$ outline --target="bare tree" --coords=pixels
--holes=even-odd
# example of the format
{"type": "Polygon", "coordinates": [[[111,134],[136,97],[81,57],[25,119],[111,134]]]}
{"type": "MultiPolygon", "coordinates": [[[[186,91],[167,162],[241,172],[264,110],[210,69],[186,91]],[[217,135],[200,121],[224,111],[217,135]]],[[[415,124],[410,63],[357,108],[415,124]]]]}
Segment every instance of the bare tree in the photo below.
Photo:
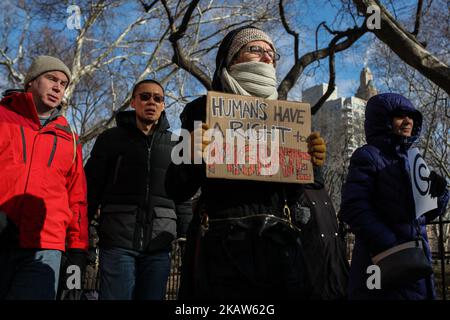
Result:
{"type": "Polygon", "coordinates": [[[6,29],[1,39],[5,44],[5,49],[0,50],[0,64],[6,67],[10,82],[19,87],[24,77],[24,61],[29,63],[31,56],[39,54],[53,54],[60,57],[71,68],[72,80],[67,89],[65,95],[71,122],[81,135],[81,141],[86,142],[94,138],[112,123],[116,114],[128,107],[130,98],[130,84],[150,75],[157,76],[162,83],[169,81],[178,67],[163,57],[164,41],[168,34],[168,26],[160,23],[161,10],[155,2],[143,10],[140,3],[132,4],[125,2],[99,0],[91,3],[84,3],[80,10],[83,18],[81,29],[68,31],[65,27],[67,17],[66,10],[68,3],[43,1],[31,4],[25,1],[16,5],[10,4],[5,5],[11,13],[11,19],[6,22],[6,29]],[[7,52],[9,39],[15,36],[13,28],[21,32],[20,41],[16,42],[16,48],[7,52]],[[125,10],[126,6],[130,14],[128,20],[121,16],[121,23],[114,23],[120,10],[125,10]],[[28,27],[31,14],[38,25],[33,32],[29,32],[28,27]],[[24,20],[28,23],[21,30],[24,20]],[[153,31],[146,35],[146,28],[153,31]]]}
{"type": "Polygon", "coordinates": [[[4,76],[0,86],[20,86],[26,69],[32,57],[38,54],[53,54],[62,58],[71,68],[73,79],[66,92],[69,120],[80,134],[83,143],[87,143],[113,124],[115,115],[129,106],[131,85],[144,77],[155,77],[167,86],[168,100],[167,113],[174,119],[187,101],[211,88],[215,51],[226,32],[243,25],[256,25],[268,30],[282,40],[286,58],[279,70],[281,81],[278,88],[280,99],[287,99],[306,71],[314,72],[324,58],[329,60],[324,69],[328,72],[329,90],[313,107],[313,114],[321,107],[333,90],[339,75],[336,71],[335,60],[336,55],[349,49],[370,31],[384,42],[405,61],[411,65],[410,56],[414,56],[413,67],[432,78],[443,90],[447,90],[448,76],[444,62],[428,52],[416,38],[423,35],[428,25],[422,21],[430,6],[419,1],[413,20],[414,30],[410,35],[378,0],[342,1],[342,11],[331,21],[324,21],[316,26],[301,29],[296,19],[298,10],[307,5],[315,7],[328,1],[306,1],[301,3],[291,0],[261,0],[256,6],[254,1],[246,0],[215,1],[154,0],[124,1],[101,0],[79,3],[82,20],[81,29],[68,31],[65,24],[68,17],[66,10],[72,1],[38,0],[24,0],[17,3],[9,2],[0,4],[3,21],[0,39],[0,71],[4,76]],[[387,31],[368,30],[366,20],[368,16],[364,8],[375,3],[381,8],[382,25],[387,31]],[[306,38],[314,49],[302,51],[300,44],[306,38]],[[388,30],[393,30],[397,40],[394,46],[387,37],[388,30]],[[319,45],[318,34],[322,29],[326,32],[319,45]],[[428,58],[418,64],[416,60],[424,55],[428,58]],[[366,16],[354,14],[356,7],[366,16]],[[445,82],[438,80],[443,73],[445,82]]]}
{"type": "MultiPolygon", "coordinates": [[[[396,19],[392,15],[381,3],[379,0],[352,0],[359,12],[367,17],[371,15],[368,9],[378,7],[379,9],[381,21],[381,27],[371,30],[376,36],[380,40],[384,43],[402,59],[406,63],[418,71],[445,91],[450,95],[450,67],[431,52],[425,48],[425,44],[418,41],[416,37],[419,31],[422,8],[423,1],[418,1],[418,9],[416,12],[414,32],[410,32],[396,19]]],[[[445,6],[441,9],[445,10],[445,6]]]]}

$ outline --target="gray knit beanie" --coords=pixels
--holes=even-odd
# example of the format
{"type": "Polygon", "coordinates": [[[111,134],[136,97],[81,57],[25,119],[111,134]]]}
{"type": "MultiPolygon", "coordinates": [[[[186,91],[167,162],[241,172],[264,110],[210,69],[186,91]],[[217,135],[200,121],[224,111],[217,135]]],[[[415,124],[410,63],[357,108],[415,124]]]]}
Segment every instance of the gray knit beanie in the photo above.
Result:
{"type": "Polygon", "coordinates": [[[245,28],[237,33],[233,40],[231,44],[225,61],[227,66],[228,66],[237,52],[245,45],[250,42],[255,41],[264,41],[270,44],[273,50],[274,49],[274,45],[270,37],[260,29],[252,28],[245,28]]]}
{"type": "Polygon", "coordinates": [[[69,69],[62,61],[55,57],[42,55],[35,58],[28,71],[26,75],[24,80],[25,88],[29,82],[33,80],[42,74],[46,72],[53,71],[60,71],[66,74],[69,84],[71,80],[71,73],[69,69]]]}

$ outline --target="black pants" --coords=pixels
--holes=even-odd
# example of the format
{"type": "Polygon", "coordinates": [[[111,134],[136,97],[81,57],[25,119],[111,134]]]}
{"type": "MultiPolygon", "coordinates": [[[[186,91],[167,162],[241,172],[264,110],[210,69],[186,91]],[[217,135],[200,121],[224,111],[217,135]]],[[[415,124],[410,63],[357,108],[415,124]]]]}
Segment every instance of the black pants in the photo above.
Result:
{"type": "Polygon", "coordinates": [[[236,299],[241,300],[300,300],[308,298],[311,286],[305,265],[301,244],[296,236],[282,226],[272,225],[268,228],[255,224],[246,225],[230,223],[225,223],[216,227],[212,225],[202,237],[197,224],[194,220],[189,231],[183,265],[179,299],[222,300],[236,299]]]}

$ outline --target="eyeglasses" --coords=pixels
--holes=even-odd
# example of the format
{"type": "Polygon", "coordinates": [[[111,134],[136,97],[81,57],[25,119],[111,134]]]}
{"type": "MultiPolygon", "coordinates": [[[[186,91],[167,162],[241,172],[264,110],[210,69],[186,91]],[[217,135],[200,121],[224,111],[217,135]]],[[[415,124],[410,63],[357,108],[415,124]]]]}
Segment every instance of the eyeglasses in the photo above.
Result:
{"type": "Polygon", "coordinates": [[[280,54],[277,53],[272,50],[266,50],[263,48],[259,46],[253,45],[255,46],[249,46],[245,48],[244,49],[245,52],[248,52],[257,55],[261,58],[264,54],[265,53],[267,53],[270,58],[274,61],[278,61],[280,58],[280,54]]]}
{"type": "Polygon", "coordinates": [[[156,93],[150,93],[144,92],[146,93],[142,93],[138,94],[141,101],[147,101],[151,99],[153,96],[153,100],[157,103],[161,103],[164,101],[164,97],[163,96],[156,93]]]}

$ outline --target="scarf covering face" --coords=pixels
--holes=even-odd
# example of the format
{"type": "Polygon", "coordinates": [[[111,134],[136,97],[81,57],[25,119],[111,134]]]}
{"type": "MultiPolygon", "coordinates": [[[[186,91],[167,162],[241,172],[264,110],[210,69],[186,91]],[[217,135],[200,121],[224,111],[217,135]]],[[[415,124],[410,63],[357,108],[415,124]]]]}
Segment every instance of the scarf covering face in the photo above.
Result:
{"type": "Polygon", "coordinates": [[[261,97],[262,98],[272,100],[277,100],[278,96],[277,89],[276,73],[273,65],[261,62],[244,62],[231,66],[229,71],[225,68],[223,68],[221,80],[223,86],[226,90],[228,92],[241,95],[261,97]]]}

